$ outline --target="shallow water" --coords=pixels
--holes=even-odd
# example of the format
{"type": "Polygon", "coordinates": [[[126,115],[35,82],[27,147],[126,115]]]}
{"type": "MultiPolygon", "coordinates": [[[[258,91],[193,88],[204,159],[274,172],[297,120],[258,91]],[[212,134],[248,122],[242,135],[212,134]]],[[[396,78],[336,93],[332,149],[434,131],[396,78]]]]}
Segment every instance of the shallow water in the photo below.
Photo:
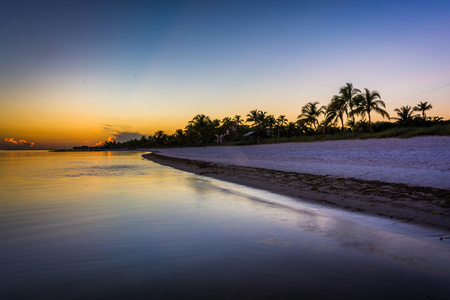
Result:
{"type": "Polygon", "coordinates": [[[440,241],[438,237],[447,233],[299,202],[290,198],[194,175],[158,165],[141,158],[141,153],[123,152],[83,152],[77,153],[30,151],[2,151],[0,157],[0,299],[167,299],[192,297],[214,299],[246,298],[365,299],[445,299],[450,297],[450,245],[448,240],[440,241]]]}

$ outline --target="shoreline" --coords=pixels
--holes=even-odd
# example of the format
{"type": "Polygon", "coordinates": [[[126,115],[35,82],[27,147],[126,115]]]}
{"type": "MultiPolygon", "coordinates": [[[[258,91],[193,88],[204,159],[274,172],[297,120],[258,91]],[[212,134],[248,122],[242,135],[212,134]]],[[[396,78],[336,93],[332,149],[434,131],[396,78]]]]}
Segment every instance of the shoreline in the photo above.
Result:
{"type": "Polygon", "coordinates": [[[445,189],[415,186],[399,183],[392,183],[373,180],[367,180],[345,177],[338,177],[327,175],[316,175],[270,169],[209,162],[192,159],[180,158],[153,153],[141,155],[147,159],[159,164],[175,168],[179,170],[247,186],[295,198],[299,201],[307,201],[326,205],[341,209],[394,219],[404,222],[450,230],[450,191],[445,189]]]}

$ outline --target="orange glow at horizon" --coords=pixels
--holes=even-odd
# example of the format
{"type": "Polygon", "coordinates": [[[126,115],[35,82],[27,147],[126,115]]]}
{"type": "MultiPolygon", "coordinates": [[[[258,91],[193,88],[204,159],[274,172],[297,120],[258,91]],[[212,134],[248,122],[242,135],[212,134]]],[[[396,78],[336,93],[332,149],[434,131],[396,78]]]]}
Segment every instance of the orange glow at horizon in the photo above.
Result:
{"type": "Polygon", "coordinates": [[[4,140],[7,142],[12,143],[16,145],[25,146],[34,147],[32,146],[36,143],[32,142],[28,142],[24,140],[23,139],[18,141],[14,140],[14,138],[5,138],[4,140]]]}
{"type": "MultiPolygon", "coordinates": [[[[106,141],[107,142],[112,142],[116,141],[115,137],[111,136],[109,136],[106,141]]],[[[94,147],[101,146],[106,142],[104,141],[103,141],[96,143],[94,146],[94,147]]]]}

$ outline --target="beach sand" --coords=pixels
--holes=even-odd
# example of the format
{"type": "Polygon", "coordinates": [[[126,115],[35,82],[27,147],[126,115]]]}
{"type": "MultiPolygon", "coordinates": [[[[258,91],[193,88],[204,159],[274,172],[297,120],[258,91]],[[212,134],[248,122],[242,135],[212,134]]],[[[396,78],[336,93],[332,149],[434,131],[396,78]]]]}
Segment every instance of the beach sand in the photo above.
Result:
{"type": "Polygon", "coordinates": [[[157,163],[197,174],[261,189],[307,201],[318,202],[348,210],[388,217],[394,219],[418,224],[450,229],[450,137],[427,136],[407,139],[391,139],[349,140],[302,143],[292,143],[246,146],[178,148],[156,149],[144,157],[157,163]]]}

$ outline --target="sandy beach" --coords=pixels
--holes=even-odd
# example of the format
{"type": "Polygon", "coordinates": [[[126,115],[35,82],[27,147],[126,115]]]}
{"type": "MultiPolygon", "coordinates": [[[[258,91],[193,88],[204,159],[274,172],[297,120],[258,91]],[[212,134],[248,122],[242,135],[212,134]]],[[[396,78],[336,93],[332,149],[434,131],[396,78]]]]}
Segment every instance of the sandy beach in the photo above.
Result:
{"type": "Polygon", "coordinates": [[[246,146],[178,148],[157,149],[143,156],[157,163],[173,167],[181,170],[253,187],[297,198],[302,201],[313,201],[335,206],[343,209],[388,217],[398,220],[450,229],[450,137],[427,136],[407,139],[392,139],[348,140],[305,143],[292,143],[246,146]]]}

